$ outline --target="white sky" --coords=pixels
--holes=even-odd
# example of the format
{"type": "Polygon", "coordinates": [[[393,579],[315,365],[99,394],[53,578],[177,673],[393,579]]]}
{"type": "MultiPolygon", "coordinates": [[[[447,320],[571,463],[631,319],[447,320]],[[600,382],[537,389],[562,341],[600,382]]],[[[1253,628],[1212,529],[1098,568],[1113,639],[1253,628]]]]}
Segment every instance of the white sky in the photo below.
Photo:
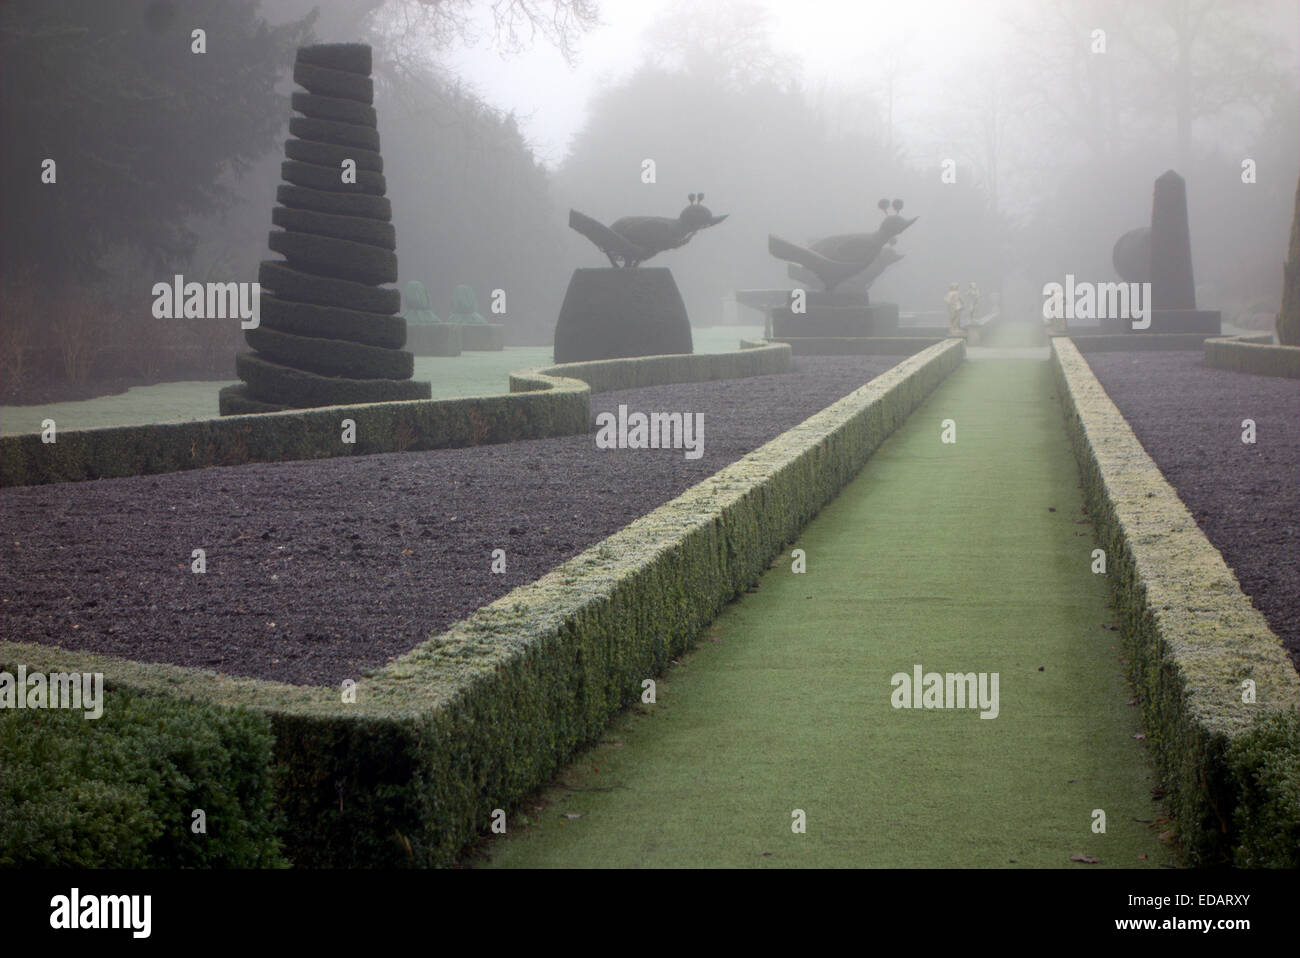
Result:
{"type": "MultiPolygon", "coordinates": [[[[943,93],[942,84],[957,63],[977,53],[997,33],[998,6],[994,0],[759,0],[770,13],[769,28],[774,47],[800,58],[806,85],[815,89],[824,79],[832,87],[871,87],[880,81],[879,53],[895,47],[905,50],[906,74],[899,86],[895,107],[896,126],[906,129],[908,112],[943,93]]],[[[598,0],[602,25],[585,34],[576,43],[580,62],[570,69],[556,49],[539,39],[529,51],[506,58],[493,51],[490,38],[474,47],[446,52],[442,61],[492,105],[515,112],[539,159],[552,167],[563,159],[570,138],[583,123],[589,92],[632,72],[642,61],[643,32],[675,4],[670,0],[598,0]]],[[[715,0],[698,0],[700,8],[715,0]]]]}

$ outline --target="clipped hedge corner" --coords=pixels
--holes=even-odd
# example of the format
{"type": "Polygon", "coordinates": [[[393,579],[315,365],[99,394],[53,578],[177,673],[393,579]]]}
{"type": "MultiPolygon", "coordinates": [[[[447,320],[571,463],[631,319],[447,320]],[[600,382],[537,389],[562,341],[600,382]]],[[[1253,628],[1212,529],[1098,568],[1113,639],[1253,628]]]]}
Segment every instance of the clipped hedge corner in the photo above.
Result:
{"type": "Polygon", "coordinates": [[[56,709],[0,711],[0,868],[254,868],[287,867],[276,832],[271,723],[264,714],[143,695],[117,688],[106,692],[102,717],[88,721],[82,711],[56,709]],[[194,810],[204,812],[206,833],[193,832],[194,810]]]}

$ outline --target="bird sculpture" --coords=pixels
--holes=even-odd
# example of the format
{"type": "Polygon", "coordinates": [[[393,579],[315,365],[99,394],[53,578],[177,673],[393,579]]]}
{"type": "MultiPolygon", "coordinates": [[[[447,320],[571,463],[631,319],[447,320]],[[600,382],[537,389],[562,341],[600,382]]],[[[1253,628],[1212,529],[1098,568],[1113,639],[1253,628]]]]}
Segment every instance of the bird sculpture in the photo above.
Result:
{"type": "Polygon", "coordinates": [[[827,237],[804,248],[774,236],[769,235],[769,251],[772,255],[805,268],[820,280],[826,292],[831,292],[835,287],[866,269],[880,256],[882,250],[920,217],[904,219],[900,214],[904,202],[896,199],[891,203],[883,198],[878,205],[887,215],[875,233],[844,234],[827,237]]]}
{"type": "MultiPolygon", "coordinates": [[[[842,288],[867,294],[875,280],[889,267],[901,261],[905,257],[893,248],[897,240],[896,236],[863,271],[852,276],[843,284],[842,288]]],[[[810,270],[794,263],[788,263],[788,277],[806,288],[819,281],[817,276],[810,270]]]]}
{"type": "Polygon", "coordinates": [[[614,267],[635,267],[661,252],[685,245],[699,230],[716,225],[727,218],[727,214],[716,216],[703,204],[704,194],[690,193],[688,197],[689,203],[677,217],[636,216],[620,218],[607,227],[599,222],[575,210],[570,209],[569,226],[590,240],[607,256],[614,267]]]}

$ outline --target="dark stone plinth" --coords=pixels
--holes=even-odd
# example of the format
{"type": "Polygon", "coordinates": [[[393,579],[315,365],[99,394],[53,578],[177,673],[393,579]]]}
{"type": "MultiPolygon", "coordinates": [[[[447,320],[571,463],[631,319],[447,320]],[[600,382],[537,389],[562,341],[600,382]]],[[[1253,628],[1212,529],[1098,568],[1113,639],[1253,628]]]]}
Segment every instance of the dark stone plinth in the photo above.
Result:
{"type": "Polygon", "coordinates": [[[463,324],[460,331],[463,351],[500,351],[504,349],[505,343],[505,328],[503,324],[463,324]]]}
{"type": "Polygon", "coordinates": [[[862,305],[814,305],[810,299],[806,313],[794,313],[789,306],[772,309],[773,337],[824,338],[867,337],[894,336],[898,330],[898,308],[896,304],[862,305]]]}
{"type": "Polygon", "coordinates": [[[1136,336],[1144,333],[1171,333],[1221,335],[1221,311],[1189,309],[1155,309],[1151,310],[1151,326],[1145,330],[1131,330],[1136,336]]]}
{"type": "Polygon", "coordinates": [[[806,313],[794,313],[789,306],[773,308],[771,315],[774,338],[795,337],[801,338],[814,337],[866,337],[870,335],[870,316],[867,307],[810,306],[806,313]]]}
{"type": "Polygon", "coordinates": [[[554,360],[558,363],[653,355],[693,353],[693,340],[685,306],[670,270],[663,268],[590,268],[575,270],[567,290],[555,331],[554,360]]]}
{"type": "Polygon", "coordinates": [[[1109,318],[1101,320],[1097,325],[1079,325],[1071,324],[1068,328],[1068,335],[1097,336],[1130,335],[1136,337],[1155,334],[1221,335],[1221,315],[1219,311],[1189,309],[1177,310],[1152,309],[1150,319],[1150,326],[1145,329],[1133,329],[1134,320],[1125,318],[1109,318]]]}
{"type": "Polygon", "coordinates": [[[407,322],[406,348],[416,356],[431,356],[452,357],[459,356],[462,351],[462,325],[447,323],[423,323],[407,322]]]}
{"type": "Polygon", "coordinates": [[[1168,170],[1155,181],[1150,238],[1150,263],[1153,306],[1155,310],[1195,310],[1195,288],[1192,265],[1185,182],[1175,171],[1168,170]]]}
{"type": "Polygon", "coordinates": [[[899,335],[899,306],[895,303],[880,303],[870,307],[872,335],[889,337],[899,335]]]}

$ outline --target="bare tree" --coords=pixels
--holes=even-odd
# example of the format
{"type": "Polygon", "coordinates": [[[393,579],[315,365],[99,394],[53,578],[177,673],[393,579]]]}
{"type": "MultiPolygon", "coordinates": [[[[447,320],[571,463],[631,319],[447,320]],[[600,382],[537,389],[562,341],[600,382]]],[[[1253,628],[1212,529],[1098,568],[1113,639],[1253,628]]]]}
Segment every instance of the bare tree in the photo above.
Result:
{"type": "Polygon", "coordinates": [[[1279,36],[1281,4],[1254,0],[1235,0],[1230,5],[1217,0],[1149,0],[1136,6],[1143,19],[1127,39],[1140,54],[1151,80],[1137,88],[1157,94],[1156,106],[1173,115],[1175,154],[1180,166],[1187,167],[1191,156],[1193,125],[1199,119],[1212,117],[1229,108],[1243,106],[1261,117],[1267,107],[1267,99],[1280,76],[1289,52],[1279,36]]]}
{"type": "Polygon", "coordinates": [[[669,70],[678,70],[697,78],[713,80],[732,88],[748,87],[760,82],[787,84],[799,76],[799,61],[776,50],[771,44],[767,10],[753,0],[719,0],[705,4],[687,0],[678,0],[646,33],[650,61],[669,70]]]}
{"type": "Polygon", "coordinates": [[[397,61],[426,60],[455,43],[473,44],[483,39],[482,26],[476,12],[486,8],[490,12],[493,42],[503,53],[518,53],[541,40],[554,46],[570,64],[577,60],[576,42],[581,34],[599,24],[596,0],[416,0],[360,0],[349,8],[357,30],[381,37],[390,57],[397,61]]]}

